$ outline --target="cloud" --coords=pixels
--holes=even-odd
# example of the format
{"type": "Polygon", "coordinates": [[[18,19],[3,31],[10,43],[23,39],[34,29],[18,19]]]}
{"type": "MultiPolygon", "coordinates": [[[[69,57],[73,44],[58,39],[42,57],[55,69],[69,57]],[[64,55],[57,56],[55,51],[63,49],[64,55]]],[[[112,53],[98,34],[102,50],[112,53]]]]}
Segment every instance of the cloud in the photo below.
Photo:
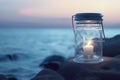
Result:
{"type": "Polygon", "coordinates": [[[39,16],[40,14],[40,10],[31,8],[26,8],[28,9],[22,9],[18,12],[22,15],[29,16],[39,16]]]}
{"type": "Polygon", "coordinates": [[[39,8],[22,8],[24,9],[20,9],[19,12],[20,15],[25,16],[38,17],[53,17],[51,18],[60,17],[67,17],[72,15],[70,14],[65,12],[65,10],[59,9],[58,10],[54,8],[41,8],[43,9],[39,8]]]}
{"type": "MultiPolygon", "coordinates": [[[[37,23],[44,21],[42,22],[46,22],[46,19],[48,22],[52,22],[50,21],[51,19],[54,20],[51,18],[67,18],[71,19],[71,16],[77,13],[86,12],[99,12],[103,14],[104,16],[104,21],[107,23],[116,23],[120,22],[120,9],[119,4],[120,0],[114,1],[116,0],[107,1],[109,0],[94,0],[90,1],[86,0],[9,0],[11,1],[5,0],[0,0],[0,20],[18,21],[35,22],[39,22],[37,23]],[[50,20],[48,20],[49,17],[50,20]]],[[[59,23],[59,19],[55,19],[58,20],[59,23]]],[[[61,20],[60,22],[62,22],[61,20]]]]}

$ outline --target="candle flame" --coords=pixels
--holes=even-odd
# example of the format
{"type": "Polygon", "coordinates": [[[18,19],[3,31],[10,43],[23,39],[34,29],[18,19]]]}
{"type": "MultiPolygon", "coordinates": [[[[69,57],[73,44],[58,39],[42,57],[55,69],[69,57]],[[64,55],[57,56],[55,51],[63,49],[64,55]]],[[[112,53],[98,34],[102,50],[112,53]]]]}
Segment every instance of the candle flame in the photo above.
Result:
{"type": "Polygon", "coordinates": [[[86,46],[92,46],[92,41],[91,40],[89,41],[88,42],[86,46]]]}

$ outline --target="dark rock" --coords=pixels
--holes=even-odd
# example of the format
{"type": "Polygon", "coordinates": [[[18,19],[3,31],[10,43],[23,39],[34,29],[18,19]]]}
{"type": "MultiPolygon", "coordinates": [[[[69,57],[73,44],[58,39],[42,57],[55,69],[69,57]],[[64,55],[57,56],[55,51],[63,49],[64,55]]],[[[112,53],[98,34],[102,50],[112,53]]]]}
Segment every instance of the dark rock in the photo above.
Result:
{"type": "Polygon", "coordinates": [[[115,56],[115,58],[120,58],[120,55],[116,55],[118,56],[115,56]]]}
{"type": "Polygon", "coordinates": [[[48,69],[45,69],[40,72],[32,79],[30,80],[64,80],[64,78],[56,72],[52,70],[48,69]]]}
{"type": "Polygon", "coordinates": [[[44,64],[45,69],[46,68],[49,68],[56,71],[57,70],[59,69],[59,64],[55,63],[46,63],[48,64],[44,64]]]}
{"type": "Polygon", "coordinates": [[[8,80],[5,75],[0,74],[0,80],[8,80]]]}
{"type": "Polygon", "coordinates": [[[106,41],[103,43],[103,56],[107,56],[112,57],[116,56],[120,54],[120,35],[116,35],[116,36],[112,38],[108,38],[104,40],[106,41]]]}
{"type": "Polygon", "coordinates": [[[120,73],[112,71],[100,71],[96,73],[95,74],[95,75],[100,77],[101,80],[120,80],[120,73]]]}
{"type": "Polygon", "coordinates": [[[120,61],[109,61],[111,62],[107,62],[102,68],[102,70],[115,72],[120,72],[120,61]]]}
{"type": "Polygon", "coordinates": [[[14,61],[18,59],[18,56],[16,54],[8,55],[10,54],[6,55],[6,56],[9,60],[14,61]]]}
{"type": "Polygon", "coordinates": [[[13,77],[9,77],[8,80],[17,80],[17,78],[13,77]]]}
{"type": "Polygon", "coordinates": [[[56,71],[57,70],[58,70],[60,66],[64,63],[65,59],[64,57],[57,55],[52,55],[54,56],[50,56],[45,59],[42,63],[42,64],[39,65],[43,67],[45,68],[48,68],[56,71]]]}
{"type": "Polygon", "coordinates": [[[114,35],[114,39],[120,39],[120,35],[116,35],[115,37],[114,35]]]}
{"type": "Polygon", "coordinates": [[[77,63],[72,62],[74,63],[70,62],[72,63],[67,62],[66,64],[65,62],[65,65],[61,67],[58,71],[58,73],[60,73],[65,79],[66,80],[100,80],[94,73],[90,71],[88,66],[85,64],[86,65],[82,64],[81,65],[77,63]]]}
{"type": "Polygon", "coordinates": [[[5,55],[1,55],[0,60],[1,61],[8,61],[6,60],[10,61],[8,60],[12,61],[16,61],[18,58],[17,54],[9,54],[5,55]]]}
{"type": "Polygon", "coordinates": [[[27,60],[29,56],[22,53],[15,53],[13,54],[7,54],[5,55],[1,54],[0,57],[0,61],[15,61],[21,59],[26,59],[27,57],[27,60]]]}
{"type": "MultiPolygon", "coordinates": [[[[10,74],[6,76],[8,77],[8,80],[18,80],[15,75],[10,74]]],[[[14,73],[14,72],[13,71],[13,73],[14,73]]]]}

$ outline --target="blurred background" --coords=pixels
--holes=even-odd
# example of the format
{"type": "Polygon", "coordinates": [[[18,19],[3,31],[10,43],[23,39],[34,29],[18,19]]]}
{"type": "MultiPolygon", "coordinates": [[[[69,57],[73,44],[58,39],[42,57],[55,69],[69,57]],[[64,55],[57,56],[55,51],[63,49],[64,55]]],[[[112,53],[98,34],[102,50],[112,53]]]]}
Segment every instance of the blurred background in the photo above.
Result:
{"type": "Polygon", "coordinates": [[[120,23],[120,13],[119,0],[109,0],[111,1],[105,0],[94,0],[90,1],[86,0],[59,0],[61,1],[55,0],[49,0],[51,1],[45,0],[10,0],[12,1],[4,0],[0,0],[0,27],[40,27],[44,28],[45,27],[61,27],[65,28],[66,27],[70,27],[71,25],[71,16],[77,13],[86,12],[93,12],[102,13],[104,16],[104,21],[105,27],[119,27],[120,23]]]}

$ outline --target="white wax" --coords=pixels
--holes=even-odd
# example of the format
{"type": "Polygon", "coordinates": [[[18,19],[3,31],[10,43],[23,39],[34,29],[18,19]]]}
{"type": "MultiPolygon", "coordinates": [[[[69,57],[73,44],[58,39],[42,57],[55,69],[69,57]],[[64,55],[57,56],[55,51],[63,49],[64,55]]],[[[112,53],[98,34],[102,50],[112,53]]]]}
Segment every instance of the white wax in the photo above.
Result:
{"type": "Polygon", "coordinates": [[[90,41],[86,44],[88,45],[83,46],[84,52],[84,54],[90,55],[94,53],[93,50],[93,44],[92,46],[91,41],[90,41]]]}

